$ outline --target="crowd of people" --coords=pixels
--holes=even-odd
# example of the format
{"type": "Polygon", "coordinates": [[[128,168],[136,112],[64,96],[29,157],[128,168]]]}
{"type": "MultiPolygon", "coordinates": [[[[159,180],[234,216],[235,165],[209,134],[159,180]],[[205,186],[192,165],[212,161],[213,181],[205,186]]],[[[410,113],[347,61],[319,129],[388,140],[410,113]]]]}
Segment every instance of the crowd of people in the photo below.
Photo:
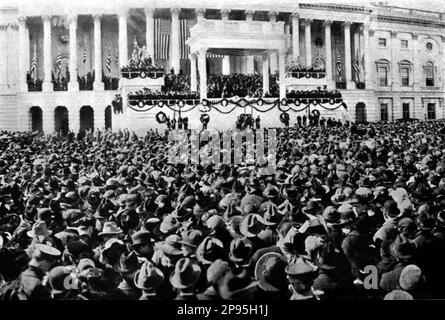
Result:
{"type": "Polygon", "coordinates": [[[95,82],[95,77],[94,72],[89,72],[84,75],[85,76],[80,76],[78,75],[79,90],[83,90],[81,91],[88,90],[93,90],[94,80],[95,82]]]}
{"type": "MultiPolygon", "coordinates": [[[[227,75],[219,74],[211,74],[208,76],[207,87],[207,94],[208,98],[229,98],[236,97],[259,98],[263,96],[262,79],[262,75],[257,73],[253,74],[247,74],[235,73],[227,75]]],[[[277,83],[278,75],[271,75],[269,80],[270,90],[267,94],[268,97],[278,97],[279,93],[279,88],[277,83]]]]}
{"type": "Polygon", "coordinates": [[[293,77],[300,78],[306,77],[307,78],[324,78],[326,74],[326,69],[322,66],[303,66],[299,63],[296,61],[294,61],[288,65],[286,65],[286,70],[285,68],[286,73],[293,77]]]}
{"type": "MultiPolygon", "coordinates": [[[[173,146],[166,134],[151,130],[142,138],[126,130],[114,133],[107,131],[90,132],[81,139],[34,133],[0,132],[0,300],[41,299],[69,300],[164,299],[191,300],[274,300],[417,299],[445,297],[445,197],[444,122],[430,122],[347,124],[336,126],[306,126],[277,129],[276,171],[260,175],[261,166],[250,158],[237,165],[202,163],[177,164],[169,161],[168,152],[173,146]]],[[[245,141],[239,148],[247,148],[245,141]]],[[[208,145],[201,144],[205,152],[208,145]]]]}
{"type": "Polygon", "coordinates": [[[342,97],[341,92],[337,90],[332,90],[334,91],[323,89],[322,91],[321,87],[319,87],[315,90],[293,90],[293,89],[287,92],[286,96],[287,98],[304,99],[309,99],[313,98],[322,99],[329,99],[333,98],[335,99],[340,98],[342,97]]]}

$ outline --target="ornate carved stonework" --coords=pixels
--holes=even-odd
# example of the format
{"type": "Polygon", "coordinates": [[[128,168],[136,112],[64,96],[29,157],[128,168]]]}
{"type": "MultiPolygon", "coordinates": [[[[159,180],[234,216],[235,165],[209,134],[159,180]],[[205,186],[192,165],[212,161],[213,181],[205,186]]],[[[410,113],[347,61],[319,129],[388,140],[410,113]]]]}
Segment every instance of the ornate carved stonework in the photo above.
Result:
{"type": "Polygon", "coordinates": [[[370,29],[368,30],[369,32],[369,36],[371,36],[371,38],[374,34],[375,30],[374,29],[370,29]]]}
{"type": "Polygon", "coordinates": [[[294,19],[298,20],[300,18],[300,14],[297,12],[293,12],[292,15],[292,19],[294,19]]]}
{"type": "Polygon", "coordinates": [[[207,9],[200,7],[202,8],[199,8],[195,9],[195,12],[198,17],[204,17],[206,10],[207,9]]]}
{"type": "Polygon", "coordinates": [[[248,10],[245,12],[246,18],[246,19],[248,18],[253,19],[254,15],[255,15],[255,11],[253,10],[248,10]]]}
{"type": "Polygon", "coordinates": [[[224,19],[228,19],[230,12],[230,10],[228,9],[221,9],[221,18],[224,19]]]}
{"type": "Polygon", "coordinates": [[[332,20],[325,20],[324,19],[323,24],[326,28],[326,26],[331,26],[333,22],[332,20]]]}
{"type": "Polygon", "coordinates": [[[171,8],[170,11],[172,16],[175,15],[179,16],[180,12],[181,9],[179,8],[171,8]]]}
{"type": "Polygon", "coordinates": [[[418,33],[412,33],[412,36],[414,40],[417,40],[419,35],[418,33]]]}
{"type": "Polygon", "coordinates": [[[305,19],[303,23],[305,27],[310,27],[313,21],[312,19],[305,19]]]}
{"type": "Polygon", "coordinates": [[[351,28],[349,27],[353,24],[352,23],[351,21],[347,21],[343,22],[342,26],[345,27],[351,28]]]}
{"type": "Polygon", "coordinates": [[[155,8],[144,8],[144,11],[146,15],[153,15],[155,12],[155,8]]]}
{"type": "Polygon", "coordinates": [[[390,31],[391,37],[391,38],[395,39],[397,36],[398,32],[396,31],[390,31]]]}

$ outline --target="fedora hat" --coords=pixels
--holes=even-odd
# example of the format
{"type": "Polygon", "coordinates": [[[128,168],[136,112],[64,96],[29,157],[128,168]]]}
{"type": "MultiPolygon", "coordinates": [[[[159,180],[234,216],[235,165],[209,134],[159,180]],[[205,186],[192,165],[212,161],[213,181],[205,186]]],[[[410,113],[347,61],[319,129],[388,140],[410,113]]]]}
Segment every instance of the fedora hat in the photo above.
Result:
{"type": "Polygon", "coordinates": [[[175,234],[172,234],[167,237],[163,242],[158,244],[157,247],[160,250],[165,254],[175,256],[182,255],[181,244],[181,237],[175,234]]]}
{"type": "Polygon", "coordinates": [[[241,298],[242,294],[255,289],[258,286],[259,282],[258,280],[252,281],[245,270],[244,271],[236,275],[232,272],[227,273],[225,277],[222,280],[219,289],[221,296],[224,300],[236,300],[241,298]]]}
{"type": "Polygon", "coordinates": [[[118,267],[118,271],[122,273],[130,273],[138,270],[140,266],[140,264],[137,256],[135,252],[131,251],[129,254],[123,253],[120,258],[120,262],[118,267]]]}
{"type": "Polygon", "coordinates": [[[176,231],[178,228],[179,230],[180,225],[179,221],[174,217],[170,215],[166,215],[163,220],[160,226],[160,231],[163,233],[170,233],[176,231]]]}
{"type": "Polygon", "coordinates": [[[425,276],[424,276],[422,271],[417,265],[411,264],[405,267],[402,271],[400,275],[399,282],[400,288],[409,292],[419,289],[425,282],[425,276]]]}
{"type": "Polygon", "coordinates": [[[133,246],[149,244],[154,242],[154,240],[151,233],[147,231],[138,231],[131,235],[132,243],[133,246]]]}
{"type": "Polygon", "coordinates": [[[48,230],[46,223],[43,221],[38,221],[33,224],[32,229],[27,232],[28,237],[33,238],[37,238],[40,240],[51,235],[52,234],[52,230],[48,230]]]}
{"type": "Polygon", "coordinates": [[[306,205],[306,206],[302,208],[303,213],[308,214],[316,214],[322,210],[322,206],[318,203],[320,202],[314,200],[310,200],[306,205]]]}
{"type": "Polygon", "coordinates": [[[276,205],[272,202],[266,202],[268,203],[264,206],[263,213],[263,224],[270,226],[277,225],[282,220],[283,216],[281,212],[278,209],[277,205],[276,205]]]}
{"type": "Polygon", "coordinates": [[[122,233],[122,231],[117,225],[114,221],[108,221],[104,223],[102,230],[98,235],[100,236],[109,235],[117,235],[122,233]]]}
{"type": "Polygon", "coordinates": [[[390,246],[390,251],[391,255],[398,259],[402,260],[406,260],[411,258],[415,255],[416,251],[416,244],[412,241],[401,235],[398,235],[397,237],[390,246]]]}
{"type": "Polygon", "coordinates": [[[200,244],[202,240],[203,234],[201,231],[193,229],[191,229],[182,233],[182,239],[181,243],[184,245],[195,248],[200,244]]]}
{"type": "Polygon", "coordinates": [[[153,290],[157,288],[164,280],[164,276],[161,270],[155,267],[153,263],[147,260],[136,273],[134,279],[134,283],[137,288],[141,290],[153,290]]]}
{"type": "Polygon", "coordinates": [[[257,262],[255,266],[255,279],[259,281],[259,287],[265,291],[272,292],[278,291],[284,287],[286,287],[286,275],[285,271],[286,263],[282,255],[276,252],[268,252],[260,257],[257,262]]]}
{"type": "Polygon", "coordinates": [[[298,259],[298,260],[286,266],[285,271],[286,274],[292,277],[311,276],[315,276],[317,273],[318,269],[314,266],[309,264],[302,259],[298,259]]]}
{"type": "Polygon", "coordinates": [[[247,183],[246,188],[247,192],[252,193],[261,189],[261,184],[257,177],[251,177],[247,183]]]}
{"type": "Polygon", "coordinates": [[[240,230],[241,234],[247,237],[254,237],[258,235],[264,228],[265,225],[262,217],[258,214],[250,214],[246,216],[245,216],[241,222],[240,226],[240,230]]]}
{"type": "Polygon", "coordinates": [[[240,263],[249,259],[250,255],[252,251],[252,245],[244,238],[236,238],[231,241],[230,245],[230,249],[229,256],[230,260],[236,263],[240,263]]]}
{"type": "Polygon", "coordinates": [[[263,195],[265,198],[272,199],[278,197],[280,193],[278,188],[275,186],[269,183],[268,183],[264,191],[263,190],[263,195]]]}
{"type": "Polygon", "coordinates": [[[340,214],[336,208],[332,206],[329,206],[324,209],[322,216],[328,225],[338,225],[340,222],[340,214]]]}
{"type": "Polygon", "coordinates": [[[171,216],[182,221],[187,218],[192,214],[193,211],[194,210],[182,204],[181,205],[174,209],[172,213],[171,212],[171,216]]]}
{"type": "Polygon", "coordinates": [[[206,237],[198,246],[196,254],[197,258],[201,263],[206,265],[210,264],[216,260],[224,257],[224,248],[223,244],[219,239],[212,237],[206,237]]]}
{"type": "Polygon", "coordinates": [[[200,277],[201,273],[201,269],[199,265],[191,259],[187,258],[182,258],[176,263],[175,268],[173,272],[170,277],[170,282],[174,288],[180,289],[184,289],[189,288],[196,284],[200,277]]]}

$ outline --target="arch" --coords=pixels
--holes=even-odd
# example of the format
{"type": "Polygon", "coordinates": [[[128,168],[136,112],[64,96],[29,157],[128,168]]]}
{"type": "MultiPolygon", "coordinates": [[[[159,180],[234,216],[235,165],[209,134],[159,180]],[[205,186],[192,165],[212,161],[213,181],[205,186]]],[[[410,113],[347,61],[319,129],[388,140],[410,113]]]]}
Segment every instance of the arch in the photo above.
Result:
{"type": "Polygon", "coordinates": [[[29,110],[29,129],[34,132],[34,131],[43,132],[43,122],[42,109],[38,106],[32,106],[29,110]]]}
{"type": "Polygon", "coordinates": [[[57,106],[54,111],[55,131],[56,133],[60,132],[64,135],[68,135],[67,134],[69,130],[69,126],[68,109],[64,106],[57,106]]]}
{"type": "Polygon", "coordinates": [[[366,115],[366,104],[363,102],[358,102],[356,105],[356,111],[355,109],[356,117],[356,123],[363,123],[367,122],[366,115]]]}
{"type": "Polygon", "coordinates": [[[91,129],[94,130],[94,111],[92,107],[87,105],[86,106],[82,106],[79,113],[80,119],[80,131],[86,131],[91,129]]]}
{"type": "Polygon", "coordinates": [[[105,109],[105,130],[112,129],[112,108],[109,104],[105,109]]]}

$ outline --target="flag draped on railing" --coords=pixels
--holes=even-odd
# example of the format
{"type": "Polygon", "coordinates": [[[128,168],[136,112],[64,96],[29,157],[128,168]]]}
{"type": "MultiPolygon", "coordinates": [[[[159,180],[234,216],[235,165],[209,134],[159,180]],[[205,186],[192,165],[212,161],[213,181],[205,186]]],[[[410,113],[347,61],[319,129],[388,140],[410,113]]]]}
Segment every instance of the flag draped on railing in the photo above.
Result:
{"type": "Polygon", "coordinates": [[[337,82],[342,82],[342,78],[341,74],[342,70],[342,59],[340,51],[338,47],[337,48],[336,66],[337,72],[337,82]]]}
{"type": "Polygon", "coordinates": [[[115,50],[115,65],[118,66],[119,66],[119,51],[117,47],[115,50]]]}
{"type": "Polygon", "coordinates": [[[170,39],[171,31],[171,21],[164,19],[155,19],[155,24],[154,28],[155,40],[154,45],[155,55],[155,59],[163,59],[165,60],[169,58],[170,39]]]}
{"type": "Polygon", "coordinates": [[[60,52],[57,55],[56,60],[56,64],[59,74],[61,71],[61,67],[62,59],[63,57],[61,53],[60,52]]]}
{"type": "Polygon", "coordinates": [[[109,51],[107,56],[106,63],[106,69],[107,69],[109,74],[111,74],[111,54],[109,51]]]}

